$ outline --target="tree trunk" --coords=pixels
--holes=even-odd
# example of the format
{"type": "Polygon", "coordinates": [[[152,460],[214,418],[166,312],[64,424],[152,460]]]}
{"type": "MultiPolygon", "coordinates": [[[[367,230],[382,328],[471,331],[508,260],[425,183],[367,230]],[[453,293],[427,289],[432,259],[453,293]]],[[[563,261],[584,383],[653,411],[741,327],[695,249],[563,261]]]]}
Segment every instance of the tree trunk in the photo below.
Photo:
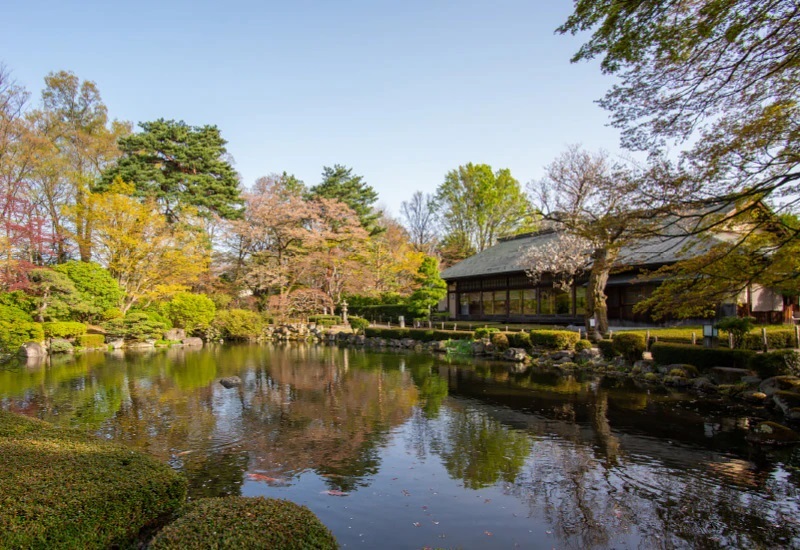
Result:
{"type": "Polygon", "coordinates": [[[596,340],[600,338],[608,332],[609,327],[605,288],[609,277],[610,271],[617,256],[617,251],[606,248],[596,248],[592,254],[592,266],[588,283],[585,321],[586,333],[596,340]],[[595,327],[591,327],[590,320],[595,319],[595,327]]]}

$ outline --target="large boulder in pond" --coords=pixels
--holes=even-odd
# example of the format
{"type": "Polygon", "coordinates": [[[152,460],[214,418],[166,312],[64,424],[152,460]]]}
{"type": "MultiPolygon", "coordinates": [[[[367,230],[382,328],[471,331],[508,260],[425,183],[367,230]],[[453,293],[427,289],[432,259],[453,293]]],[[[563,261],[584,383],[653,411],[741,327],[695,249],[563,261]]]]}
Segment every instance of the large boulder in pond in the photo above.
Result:
{"type": "Polygon", "coordinates": [[[795,421],[800,420],[800,393],[788,391],[778,390],[773,393],[772,397],[773,401],[786,418],[786,419],[795,421]]]}
{"type": "Polygon", "coordinates": [[[182,342],[183,346],[202,347],[203,345],[203,340],[198,337],[189,337],[183,339],[182,342]]]}
{"type": "Polygon", "coordinates": [[[782,376],[776,376],[763,380],[759,386],[759,390],[768,396],[772,396],[775,392],[779,391],[800,392],[800,378],[790,375],[786,375],[782,376]]]}
{"type": "Polygon", "coordinates": [[[26,342],[19,347],[18,354],[19,356],[29,358],[39,358],[46,357],[47,353],[44,347],[40,343],[36,342],[26,342]]]}
{"type": "Polygon", "coordinates": [[[800,438],[796,432],[785,426],[771,421],[762,422],[755,426],[747,435],[747,440],[753,443],[764,445],[788,445],[796,443],[800,438]]]}
{"type": "Polygon", "coordinates": [[[516,362],[524,362],[527,357],[527,353],[525,349],[521,348],[508,348],[503,354],[503,359],[516,362]]]}
{"type": "Polygon", "coordinates": [[[752,375],[752,371],[746,369],[742,369],[729,367],[712,367],[708,373],[708,375],[716,384],[736,384],[740,383],[743,377],[752,375]]]}

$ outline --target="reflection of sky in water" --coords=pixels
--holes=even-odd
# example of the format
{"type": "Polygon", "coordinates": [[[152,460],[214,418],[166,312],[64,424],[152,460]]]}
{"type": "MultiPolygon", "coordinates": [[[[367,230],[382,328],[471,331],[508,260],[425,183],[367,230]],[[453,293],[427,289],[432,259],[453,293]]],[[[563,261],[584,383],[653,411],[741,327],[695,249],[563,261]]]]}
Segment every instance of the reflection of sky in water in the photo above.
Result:
{"type": "Polygon", "coordinates": [[[237,494],[282,497],[307,505],[333,530],[343,545],[390,548],[437,547],[490,548],[687,547],[783,547],[799,544],[797,451],[766,452],[747,447],[742,438],[748,419],[729,415],[720,404],[638,390],[621,383],[538,374],[517,374],[505,364],[448,362],[447,358],[408,354],[377,354],[332,348],[238,346],[113,356],[86,355],[51,366],[6,367],[0,371],[0,405],[62,425],[77,426],[147,451],[187,474],[192,497],[237,494]],[[240,376],[242,385],[226,390],[217,381],[224,376],[240,376]]]}

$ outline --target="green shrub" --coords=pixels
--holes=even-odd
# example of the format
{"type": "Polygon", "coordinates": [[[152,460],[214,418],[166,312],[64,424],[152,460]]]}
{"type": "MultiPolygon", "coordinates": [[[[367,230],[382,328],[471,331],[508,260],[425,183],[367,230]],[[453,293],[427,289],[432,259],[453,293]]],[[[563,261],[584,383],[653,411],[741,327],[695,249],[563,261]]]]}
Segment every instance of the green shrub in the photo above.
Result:
{"type": "Polygon", "coordinates": [[[721,319],[715,324],[718,329],[733,335],[734,347],[738,348],[742,347],[744,336],[751,331],[755,324],[755,319],[752,317],[742,317],[732,316],[721,319]]]}
{"type": "Polygon", "coordinates": [[[262,336],[264,327],[264,319],[256,312],[248,310],[237,309],[219,311],[213,324],[219,331],[223,338],[231,340],[255,340],[262,336]]]}
{"type": "Polygon", "coordinates": [[[43,327],[45,338],[55,338],[74,339],[86,334],[87,328],[85,324],[77,322],[47,322],[42,325],[43,327]]]}
{"type": "Polygon", "coordinates": [[[613,341],[609,339],[603,339],[598,341],[596,345],[601,352],[605,360],[612,360],[620,354],[616,350],[613,341]]]}
{"type": "Polygon", "coordinates": [[[67,340],[59,338],[54,338],[49,341],[49,354],[72,353],[74,350],[73,345],[67,340]]]}
{"type": "Polygon", "coordinates": [[[327,327],[341,324],[341,318],[336,315],[312,315],[307,318],[310,323],[315,323],[320,326],[327,327]]]}
{"type": "MultiPolygon", "coordinates": [[[[24,319],[29,321],[32,320],[32,315],[36,308],[36,302],[35,298],[20,290],[8,292],[0,292],[0,305],[21,310],[27,314],[30,318],[24,319]]],[[[8,320],[1,317],[0,320],[8,320]]]]}
{"type": "Polygon", "coordinates": [[[370,325],[369,321],[363,318],[355,316],[348,317],[348,321],[353,331],[357,333],[363,333],[366,328],[370,325]]]}
{"type": "Polygon", "coordinates": [[[0,548],[89,548],[136,547],[137,537],[141,529],[176,511],[185,501],[186,481],[165,464],[128,448],[96,439],[79,431],[53,427],[43,422],[0,411],[0,492],[3,504],[0,508],[0,548]]]}
{"type": "Polygon", "coordinates": [[[73,260],[56,266],[52,269],[67,276],[73,283],[82,300],[88,305],[87,316],[92,319],[97,319],[99,313],[117,306],[124,294],[116,279],[107,270],[97,263],[78,261],[73,260]]]}
{"type": "Polygon", "coordinates": [[[32,316],[27,312],[17,307],[4,305],[0,304],[0,321],[15,322],[32,322],[33,320],[32,316]]]}
{"type": "Polygon", "coordinates": [[[624,333],[620,334],[615,334],[612,339],[613,347],[617,354],[623,356],[627,362],[632,363],[641,359],[643,354],[646,349],[645,342],[645,334],[641,333],[624,333]]]}
{"type": "Polygon", "coordinates": [[[436,321],[440,322],[447,321],[449,320],[450,316],[449,312],[443,311],[445,312],[432,312],[430,316],[432,321],[436,321]]]}
{"type": "Polygon", "coordinates": [[[593,347],[592,342],[588,340],[584,339],[580,339],[576,343],[574,347],[575,351],[579,352],[582,351],[590,349],[593,347]]]}
{"type": "Polygon", "coordinates": [[[408,338],[423,342],[465,339],[469,339],[473,338],[473,333],[469,331],[459,331],[430,329],[390,328],[369,327],[364,330],[367,337],[378,337],[388,339],[403,339],[408,338]]]}
{"type": "Polygon", "coordinates": [[[313,549],[337,549],[338,545],[335,538],[323,523],[308,508],[287,500],[240,497],[199,499],[186,506],[181,516],[158,533],[149,546],[153,550],[173,550],[219,548],[270,548],[290,550],[313,549]]]}
{"type": "Polygon", "coordinates": [[[508,332],[507,335],[510,347],[527,349],[531,349],[531,341],[530,334],[526,332],[508,332]]]}
{"type": "Polygon", "coordinates": [[[128,313],[123,319],[114,319],[102,324],[109,335],[135,341],[155,340],[160,339],[166,327],[165,323],[153,320],[150,314],[140,311],[128,313]]]}
{"type": "Polygon", "coordinates": [[[706,371],[714,367],[725,367],[748,368],[751,358],[756,354],[749,350],[732,350],[724,348],[711,348],[682,344],[654,343],[651,348],[654,361],[660,365],[679,364],[686,364],[693,365],[702,371],[706,371]]]}
{"type": "Polygon", "coordinates": [[[506,351],[509,347],[509,340],[505,333],[500,332],[496,332],[491,334],[491,341],[495,348],[500,351],[506,351]]]}
{"type": "Polygon", "coordinates": [[[480,327],[475,329],[474,334],[474,338],[477,339],[489,338],[491,335],[501,331],[495,327],[480,327]]]}
{"type": "Polygon", "coordinates": [[[572,331],[562,330],[541,330],[535,329],[530,332],[531,345],[535,346],[555,350],[572,349],[576,343],[580,340],[580,333],[572,331]]]}
{"type": "Polygon", "coordinates": [[[406,304],[375,305],[357,306],[350,303],[349,310],[351,314],[366,318],[374,322],[380,319],[386,321],[390,320],[396,322],[399,316],[403,316],[405,319],[410,321],[416,315],[406,304]]]}
{"type": "Polygon", "coordinates": [[[164,307],[166,315],[174,327],[184,328],[188,336],[198,331],[204,331],[208,329],[216,314],[216,307],[213,301],[209,297],[204,294],[197,294],[186,292],[181,292],[174,295],[172,299],[164,307]]]}
{"type": "Polygon", "coordinates": [[[22,321],[0,321],[0,352],[7,353],[13,353],[17,351],[23,343],[32,341],[37,342],[42,342],[45,338],[41,323],[22,321]]]}
{"type": "Polygon", "coordinates": [[[85,334],[78,337],[78,343],[81,347],[86,348],[100,348],[104,347],[105,341],[105,336],[101,334],[85,334]]]}
{"type": "Polygon", "coordinates": [[[763,378],[782,375],[800,375],[800,353],[794,350],[779,350],[768,352],[754,354],[750,360],[749,364],[749,368],[755,371],[763,378]]]}
{"type": "MultiPolygon", "coordinates": [[[[795,348],[795,341],[794,330],[787,329],[781,330],[766,331],[767,345],[768,349],[772,350],[781,349],[795,348]]],[[[763,338],[760,330],[757,330],[744,335],[741,340],[740,348],[761,351],[763,348],[763,338]]]]}

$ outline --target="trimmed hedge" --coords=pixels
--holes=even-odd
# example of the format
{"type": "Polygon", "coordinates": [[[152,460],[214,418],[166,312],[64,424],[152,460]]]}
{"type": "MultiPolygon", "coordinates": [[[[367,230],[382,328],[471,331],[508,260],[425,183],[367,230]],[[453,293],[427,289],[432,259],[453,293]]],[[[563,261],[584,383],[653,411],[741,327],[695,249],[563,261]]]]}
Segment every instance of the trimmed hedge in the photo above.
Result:
{"type": "Polygon", "coordinates": [[[612,339],[614,351],[619,355],[623,356],[627,362],[632,363],[641,359],[643,354],[646,349],[645,338],[645,334],[641,333],[625,333],[621,334],[615,334],[612,339]]]}
{"type": "Polygon", "coordinates": [[[498,351],[504,351],[510,347],[509,340],[506,334],[501,332],[491,333],[491,342],[495,347],[498,351]]]}
{"type": "Polygon", "coordinates": [[[407,305],[401,304],[394,304],[390,305],[379,305],[357,306],[351,305],[348,310],[351,314],[360,316],[368,319],[374,321],[379,319],[395,321],[399,316],[403,316],[405,320],[410,322],[416,315],[407,305]]]}
{"type": "Polygon", "coordinates": [[[541,330],[535,329],[530,331],[531,344],[536,347],[543,347],[547,349],[559,350],[566,349],[572,349],[576,343],[580,340],[580,333],[571,331],[561,330],[541,330]]]}
{"type": "Polygon", "coordinates": [[[155,550],[173,550],[219,548],[269,548],[290,550],[311,549],[337,549],[338,544],[334,536],[310,509],[287,500],[243,497],[202,498],[186,506],[181,516],[155,536],[148,548],[155,550]]]}
{"type": "Polygon", "coordinates": [[[751,359],[748,367],[756,371],[760,377],[765,378],[782,375],[800,375],[800,352],[793,350],[779,350],[771,352],[759,353],[755,354],[751,359]]]}
{"type": "Polygon", "coordinates": [[[593,345],[591,341],[586,339],[582,339],[577,342],[576,343],[574,347],[575,351],[579,352],[582,351],[592,349],[593,345]]]}
{"type": "Polygon", "coordinates": [[[307,318],[310,323],[315,323],[321,326],[327,327],[341,324],[341,318],[336,315],[326,315],[321,314],[317,315],[312,315],[307,318]]]}
{"type": "Polygon", "coordinates": [[[46,338],[59,338],[70,339],[77,338],[85,334],[87,330],[87,325],[79,322],[48,322],[41,324],[46,338]]]}
{"type": "Polygon", "coordinates": [[[505,334],[507,335],[510,347],[519,348],[529,349],[532,347],[530,334],[526,332],[509,332],[505,334]]]}
{"type": "Polygon", "coordinates": [[[677,364],[690,364],[701,370],[707,370],[714,367],[725,367],[748,368],[755,353],[750,350],[719,348],[708,348],[683,344],[654,343],[651,347],[651,352],[655,362],[662,365],[677,364]]]}
{"type": "Polygon", "coordinates": [[[78,431],[55,427],[40,421],[0,411],[0,539],[0,548],[92,548],[133,547],[140,531],[179,509],[186,499],[186,480],[169,467],[150,457],[122,446],[103,441],[78,431]]]}
{"type": "Polygon", "coordinates": [[[619,355],[611,339],[602,339],[597,342],[597,346],[606,360],[611,360],[619,355]]]}
{"type": "Polygon", "coordinates": [[[470,331],[461,331],[426,329],[400,328],[390,328],[369,327],[364,330],[367,337],[377,337],[389,339],[403,339],[408,338],[423,342],[465,339],[472,339],[474,334],[470,331]]]}
{"type": "Polygon", "coordinates": [[[500,329],[495,327],[479,327],[474,330],[474,338],[477,339],[487,338],[491,337],[491,335],[495,333],[500,332],[500,329]]]}
{"type": "Polygon", "coordinates": [[[351,328],[355,332],[363,332],[370,325],[369,321],[363,318],[355,316],[348,317],[348,322],[351,328]]]}
{"type": "Polygon", "coordinates": [[[105,336],[101,334],[85,334],[78,337],[78,343],[81,347],[88,348],[100,348],[105,346],[105,336]]]}
{"type": "MultiPolygon", "coordinates": [[[[766,334],[768,350],[795,348],[795,341],[794,330],[790,329],[769,331],[766,334]]],[[[763,339],[759,328],[757,331],[746,334],[742,340],[742,348],[745,349],[761,351],[763,348],[763,339]]]]}
{"type": "Polygon", "coordinates": [[[0,321],[0,352],[10,353],[14,353],[19,349],[22,344],[32,341],[41,343],[44,339],[44,334],[41,323],[22,321],[0,321]]]}

